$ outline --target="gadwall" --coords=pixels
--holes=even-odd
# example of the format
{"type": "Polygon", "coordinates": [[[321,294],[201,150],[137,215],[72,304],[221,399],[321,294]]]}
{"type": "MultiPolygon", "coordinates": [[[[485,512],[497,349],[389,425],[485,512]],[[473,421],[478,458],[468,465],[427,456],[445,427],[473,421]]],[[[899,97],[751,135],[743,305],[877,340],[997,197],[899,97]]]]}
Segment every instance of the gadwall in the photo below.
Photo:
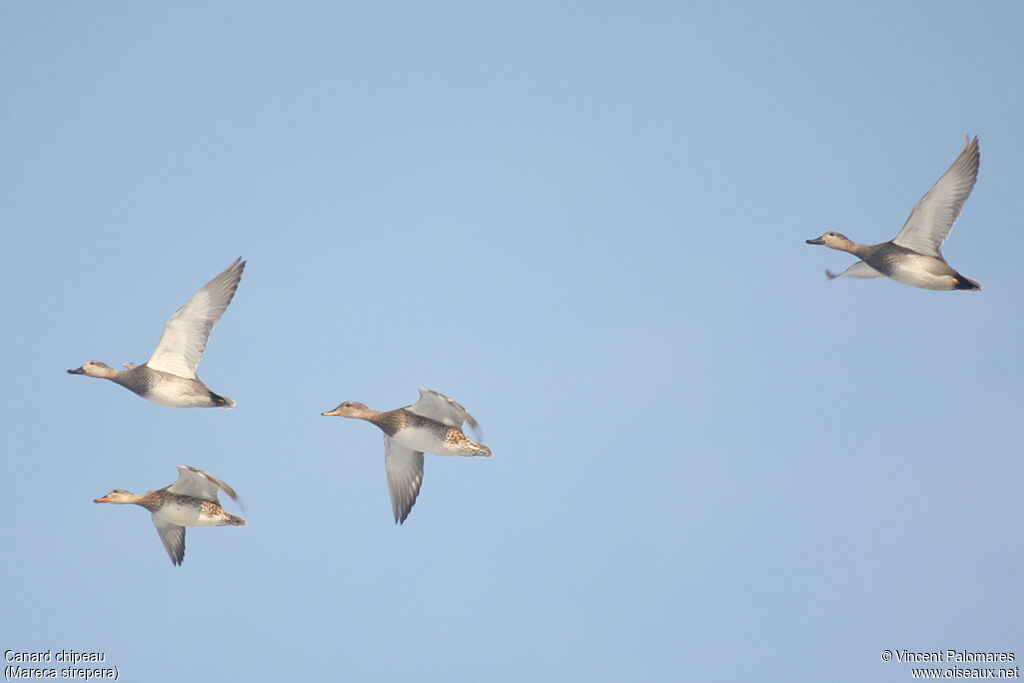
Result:
{"type": "Polygon", "coordinates": [[[236,405],[235,400],[214,393],[196,376],[196,369],[204,354],[211,331],[231,301],[240,281],[246,263],[239,258],[201,289],[168,320],[157,346],[149,360],[141,365],[124,363],[125,370],[114,369],[99,361],[88,361],[79,368],[66,370],[70,374],[77,374],[108,379],[157,404],[172,407],[214,407],[231,408],[236,405]]]}
{"type": "Polygon", "coordinates": [[[134,494],[121,489],[114,489],[103,497],[95,499],[93,503],[135,504],[147,509],[150,513],[161,540],[174,565],[182,565],[185,552],[185,527],[234,525],[232,526],[246,526],[246,520],[225,511],[220,505],[218,494],[221,489],[233,499],[240,502],[234,490],[218,478],[195,467],[178,465],[179,475],[176,481],[167,487],[142,494],[134,494]]]}
{"type": "Polygon", "coordinates": [[[366,420],[379,427],[384,433],[386,469],[391,500],[396,523],[404,523],[416,500],[423,479],[423,453],[427,452],[439,455],[472,456],[490,457],[492,453],[488,447],[469,438],[461,430],[466,421],[474,430],[478,430],[476,421],[460,404],[436,391],[419,388],[420,399],[413,405],[385,412],[374,411],[361,403],[350,401],[342,403],[333,410],[321,413],[325,416],[339,416],[366,420]]]}
{"type": "Polygon", "coordinates": [[[932,290],[961,290],[976,291],[982,289],[979,283],[962,275],[952,268],[941,255],[940,248],[947,238],[976,182],[980,157],[977,136],[972,141],[969,136],[962,152],[945,173],[916,205],[898,235],[890,241],[873,245],[859,244],[836,232],[827,232],[818,238],[805,241],[809,244],[821,245],[853,254],[861,259],[838,275],[826,270],[829,279],[843,277],[871,278],[885,276],[905,285],[932,290]]]}

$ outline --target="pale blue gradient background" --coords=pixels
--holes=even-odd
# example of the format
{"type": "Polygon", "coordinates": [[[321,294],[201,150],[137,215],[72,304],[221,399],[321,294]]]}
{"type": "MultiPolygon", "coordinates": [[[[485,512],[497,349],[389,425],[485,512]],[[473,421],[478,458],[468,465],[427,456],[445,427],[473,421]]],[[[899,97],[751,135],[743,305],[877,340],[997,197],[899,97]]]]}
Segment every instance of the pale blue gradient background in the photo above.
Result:
{"type": "Polygon", "coordinates": [[[4,388],[0,415],[3,615],[0,648],[104,650],[126,680],[577,681],[910,681],[909,665],[879,661],[882,649],[1024,651],[1022,398],[1024,10],[1020,3],[344,3],[7,3],[0,5],[3,266],[0,272],[4,388]],[[826,282],[824,268],[845,269],[851,257],[802,242],[832,228],[869,243],[893,237],[914,204],[956,157],[967,133],[981,136],[981,177],[944,252],[954,267],[985,285],[981,294],[925,292],[882,280],[826,282]],[[240,254],[249,262],[236,298],[215,330],[199,376],[239,404],[235,410],[174,410],[150,404],[111,384],[64,374],[87,360],[144,362],[172,311],[240,254]],[[422,494],[405,526],[392,524],[378,429],[318,414],[349,398],[384,410],[413,402],[421,385],[452,395],[480,419],[493,459],[428,458],[422,494]],[[184,567],[172,567],[144,510],[91,504],[114,486],[142,492],[173,482],[179,462],[211,470],[245,498],[248,528],[190,529],[184,567]]]}

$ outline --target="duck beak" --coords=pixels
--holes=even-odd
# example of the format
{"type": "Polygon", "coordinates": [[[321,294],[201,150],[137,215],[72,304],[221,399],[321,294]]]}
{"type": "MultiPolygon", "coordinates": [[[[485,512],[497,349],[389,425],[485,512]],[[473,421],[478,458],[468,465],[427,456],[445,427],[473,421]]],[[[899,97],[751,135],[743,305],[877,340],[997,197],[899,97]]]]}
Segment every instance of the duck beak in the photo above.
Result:
{"type": "Polygon", "coordinates": [[[82,366],[78,368],[74,369],[68,369],[67,372],[69,374],[84,374],[84,370],[82,366]]]}
{"type": "Polygon", "coordinates": [[[817,245],[823,245],[824,241],[823,237],[805,240],[806,244],[817,245]]]}
{"type": "Polygon", "coordinates": [[[93,503],[106,503],[110,502],[109,499],[109,494],[103,497],[95,499],[94,499],[93,503]]]}
{"type": "Polygon", "coordinates": [[[337,409],[334,409],[329,411],[323,412],[320,414],[323,416],[338,416],[339,414],[337,409]]]}

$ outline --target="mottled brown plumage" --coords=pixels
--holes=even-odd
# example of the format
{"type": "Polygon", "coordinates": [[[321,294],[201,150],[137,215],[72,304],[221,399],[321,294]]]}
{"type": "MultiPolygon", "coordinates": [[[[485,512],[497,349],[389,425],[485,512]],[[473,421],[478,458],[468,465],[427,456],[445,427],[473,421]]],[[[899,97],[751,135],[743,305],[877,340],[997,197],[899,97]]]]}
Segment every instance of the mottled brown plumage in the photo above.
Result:
{"type": "Polygon", "coordinates": [[[339,416],[367,420],[382,429],[386,446],[385,460],[394,515],[397,523],[404,522],[417,498],[423,475],[423,452],[441,455],[476,456],[489,457],[492,453],[488,447],[466,436],[461,428],[467,422],[475,429],[478,424],[461,405],[440,393],[420,388],[420,401],[413,405],[385,412],[373,410],[359,402],[349,401],[340,404],[333,410],[321,414],[327,416],[339,416]]]}

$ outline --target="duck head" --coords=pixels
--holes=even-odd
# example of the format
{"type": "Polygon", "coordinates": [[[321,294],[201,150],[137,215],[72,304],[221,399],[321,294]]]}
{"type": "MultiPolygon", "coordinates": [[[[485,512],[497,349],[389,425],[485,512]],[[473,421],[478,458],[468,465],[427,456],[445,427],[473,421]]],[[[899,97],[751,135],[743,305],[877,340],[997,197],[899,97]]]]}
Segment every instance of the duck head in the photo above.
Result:
{"type": "Polygon", "coordinates": [[[125,490],[119,489],[114,489],[104,496],[100,498],[94,499],[94,503],[103,503],[126,504],[135,502],[136,495],[125,490]]]}
{"type": "Polygon", "coordinates": [[[66,370],[68,374],[76,374],[94,377],[109,378],[117,374],[117,371],[102,362],[90,360],[78,368],[66,370]]]}
{"type": "Polygon", "coordinates": [[[335,409],[321,413],[324,416],[338,416],[356,418],[365,418],[375,413],[362,403],[353,401],[347,401],[338,405],[335,409]]]}
{"type": "Polygon", "coordinates": [[[845,251],[849,251],[854,243],[841,233],[830,231],[817,238],[805,240],[806,244],[817,245],[823,245],[830,248],[845,251]]]}

